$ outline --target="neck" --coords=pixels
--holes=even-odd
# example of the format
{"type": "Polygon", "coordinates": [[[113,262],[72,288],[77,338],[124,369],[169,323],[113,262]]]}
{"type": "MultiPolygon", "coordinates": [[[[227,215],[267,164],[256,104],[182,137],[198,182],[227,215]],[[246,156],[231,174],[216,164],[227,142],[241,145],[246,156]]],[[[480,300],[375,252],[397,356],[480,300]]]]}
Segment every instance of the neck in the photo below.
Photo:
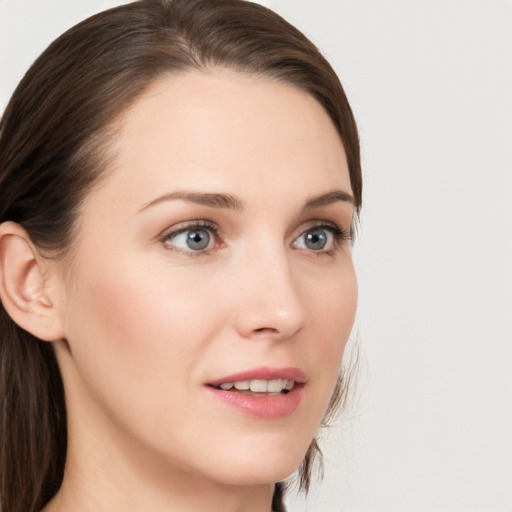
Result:
{"type": "Polygon", "coordinates": [[[68,477],[58,493],[41,512],[110,512],[114,510],[122,510],[126,512],[142,512],[148,510],[158,510],[164,512],[196,512],[218,510],[225,512],[271,512],[273,486],[265,486],[260,488],[214,489],[205,487],[183,490],[173,489],[172,484],[165,490],[140,485],[131,488],[128,493],[125,489],[113,489],[107,481],[93,486],[93,478],[84,486],[84,482],[78,482],[68,477]]]}
{"type": "Polygon", "coordinates": [[[225,512],[270,512],[274,487],[270,484],[256,485],[236,485],[216,482],[182,468],[167,467],[157,464],[151,466],[148,462],[149,457],[128,457],[110,450],[99,451],[91,449],[86,458],[79,451],[72,448],[69,452],[63,482],[60,490],[42,512],[110,512],[114,510],[122,510],[126,512],[141,512],[149,510],[156,510],[164,512],[196,512],[218,510],[225,512]]]}

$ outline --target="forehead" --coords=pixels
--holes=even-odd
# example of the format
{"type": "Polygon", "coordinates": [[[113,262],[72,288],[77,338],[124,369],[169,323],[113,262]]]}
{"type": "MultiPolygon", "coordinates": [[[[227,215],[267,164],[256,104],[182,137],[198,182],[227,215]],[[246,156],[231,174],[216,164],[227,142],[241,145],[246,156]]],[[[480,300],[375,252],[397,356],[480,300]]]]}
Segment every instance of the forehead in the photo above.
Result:
{"type": "Polygon", "coordinates": [[[223,70],[205,72],[195,71],[159,79],[124,113],[117,126],[110,172],[112,180],[117,182],[118,190],[134,196],[141,202],[149,201],[155,192],[169,192],[177,188],[196,189],[200,187],[212,190],[250,196],[264,193],[274,195],[285,188],[291,194],[296,187],[309,189],[308,196],[327,188],[340,187],[350,192],[350,182],[344,149],[336,129],[322,107],[311,95],[292,85],[269,79],[223,70]],[[135,189],[128,190],[135,183],[135,189]]]}

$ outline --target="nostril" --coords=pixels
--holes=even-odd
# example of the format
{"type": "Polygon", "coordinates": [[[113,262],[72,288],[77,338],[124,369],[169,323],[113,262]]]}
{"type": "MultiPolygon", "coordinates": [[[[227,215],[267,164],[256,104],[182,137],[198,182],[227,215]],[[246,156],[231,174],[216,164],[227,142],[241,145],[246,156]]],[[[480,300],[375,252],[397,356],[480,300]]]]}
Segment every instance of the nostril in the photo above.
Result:
{"type": "Polygon", "coordinates": [[[255,329],[254,330],[253,332],[258,333],[278,333],[278,330],[274,328],[268,327],[264,327],[255,329]]]}

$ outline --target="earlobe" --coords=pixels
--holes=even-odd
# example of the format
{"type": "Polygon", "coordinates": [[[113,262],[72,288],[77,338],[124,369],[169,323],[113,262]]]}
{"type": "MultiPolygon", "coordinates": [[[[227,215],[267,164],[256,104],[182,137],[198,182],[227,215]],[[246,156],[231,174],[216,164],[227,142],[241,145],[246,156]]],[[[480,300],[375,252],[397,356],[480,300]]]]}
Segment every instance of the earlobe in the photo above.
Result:
{"type": "Polygon", "coordinates": [[[3,305],[9,315],[18,325],[38,338],[45,341],[55,341],[63,338],[63,334],[59,315],[44,278],[44,273],[37,250],[30,240],[25,230],[19,225],[13,222],[5,222],[0,225],[0,297],[3,305]]]}

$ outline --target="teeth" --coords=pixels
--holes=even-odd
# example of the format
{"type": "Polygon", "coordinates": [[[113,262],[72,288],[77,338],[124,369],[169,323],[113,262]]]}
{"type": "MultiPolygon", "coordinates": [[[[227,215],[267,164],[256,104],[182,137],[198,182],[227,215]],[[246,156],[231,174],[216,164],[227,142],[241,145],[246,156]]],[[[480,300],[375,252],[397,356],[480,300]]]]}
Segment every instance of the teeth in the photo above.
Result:
{"type": "Polygon", "coordinates": [[[263,380],[252,380],[250,383],[250,390],[253,392],[267,392],[268,390],[267,381],[263,380]]]}
{"type": "Polygon", "coordinates": [[[223,390],[230,390],[234,387],[236,390],[243,391],[250,391],[256,393],[280,393],[284,390],[290,391],[294,386],[295,382],[292,380],[282,379],[268,380],[255,379],[250,381],[240,381],[232,383],[223,383],[218,387],[223,390]]]}
{"type": "Polygon", "coordinates": [[[283,385],[283,380],[279,379],[275,380],[268,381],[267,386],[267,391],[270,392],[281,392],[284,386],[283,385]]]}

